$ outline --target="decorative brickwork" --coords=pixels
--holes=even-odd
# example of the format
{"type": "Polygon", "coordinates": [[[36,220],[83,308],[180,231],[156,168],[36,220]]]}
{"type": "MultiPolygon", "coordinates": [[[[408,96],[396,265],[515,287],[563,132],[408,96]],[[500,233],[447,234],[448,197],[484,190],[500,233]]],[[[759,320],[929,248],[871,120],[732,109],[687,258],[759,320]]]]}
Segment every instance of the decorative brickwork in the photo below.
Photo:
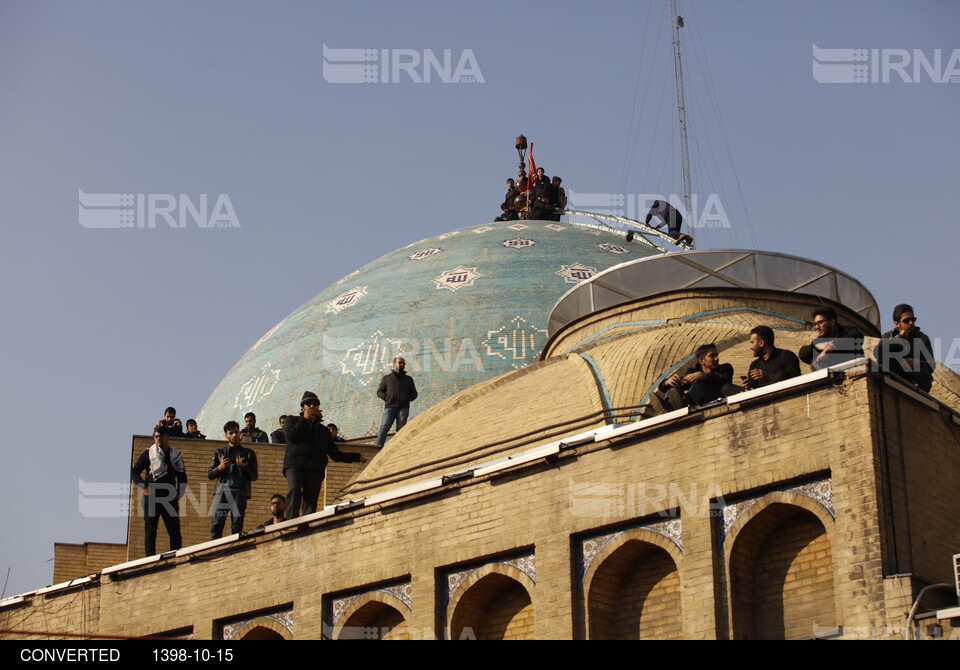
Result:
{"type": "Polygon", "coordinates": [[[256,616],[249,619],[234,621],[222,624],[220,632],[221,640],[277,640],[293,638],[294,624],[292,609],[286,609],[256,616]]]}

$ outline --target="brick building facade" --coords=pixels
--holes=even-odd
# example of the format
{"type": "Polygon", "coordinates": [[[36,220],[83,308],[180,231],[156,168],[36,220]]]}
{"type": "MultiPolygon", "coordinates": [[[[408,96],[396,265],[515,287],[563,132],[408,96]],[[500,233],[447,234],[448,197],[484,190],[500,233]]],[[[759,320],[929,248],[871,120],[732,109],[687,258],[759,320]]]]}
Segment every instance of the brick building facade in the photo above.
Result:
{"type": "MultiPolygon", "coordinates": [[[[924,587],[955,582],[951,557],[960,551],[960,526],[950,521],[960,498],[960,377],[940,365],[929,396],[861,361],[813,373],[701,408],[651,416],[643,409],[657,381],[701,343],[717,341],[723,359],[741,373],[752,359],[745,343],[752,325],[773,326],[779,347],[796,350],[812,338],[808,313],[820,299],[797,292],[703,288],[642,297],[586,315],[553,334],[539,362],[470,387],[419,415],[343,487],[339,504],[254,534],[184,548],[175,555],[140,558],[74,581],[0,602],[0,627],[16,638],[54,634],[190,636],[199,639],[470,639],[474,638],[693,639],[869,638],[915,636],[957,638],[957,594],[941,587],[928,590],[908,623],[908,614],[924,587]]],[[[875,338],[877,325],[837,303],[843,322],[856,324],[875,338]]],[[[258,484],[250,510],[263,509],[278,481],[258,484]]],[[[130,518],[130,559],[138,558],[140,519],[130,518]]],[[[260,475],[276,467],[276,457],[265,448],[260,475]]],[[[185,533],[185,542],[204,540],[185,533]]]]}

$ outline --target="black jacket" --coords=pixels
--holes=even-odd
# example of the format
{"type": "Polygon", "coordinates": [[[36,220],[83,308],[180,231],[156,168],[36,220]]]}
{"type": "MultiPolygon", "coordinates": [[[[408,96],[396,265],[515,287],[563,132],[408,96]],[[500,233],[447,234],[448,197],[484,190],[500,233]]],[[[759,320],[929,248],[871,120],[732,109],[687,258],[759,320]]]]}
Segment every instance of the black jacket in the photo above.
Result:
{"type": "Polygon", "coordinates": [[[764,379],[760,380],[750,379],[750,388],[757,388],[769,385],[801,375],[799,358],[789,350],[774,348],[768,361],[759,356],[749,366],[750,371],[760,368],[764,373],[764,379]]]}
{"type": "Polygon", "coordinates": [[[903,358],[912,358],[917,369],[927,372],[932,374],[936,367],[936,361],[933,355],[933,351],[929,337],[918,328],[914,328],[909,338],[900,337],[898,329],[894,329],[881,335],[881,341],[874,350],[875,358],[887,366],[889,362],[884,360],[884,355],[903,358]]]}
{"type": "MultiPolygon", "coordinates": [[[[734,370],[731,364],[720,364],[716,370],[706,372],[707,377],[700,382],[708,388],[707,396],[720,398],[722,394],[723,385],[732,383],[734,370]]],[[[681,378],[696,372],[704,372],[701,365],[698,362],[696,365],[687,369],[684,373],[680,375],[681,378]]],[[[661,392],[667,392],[669,389],[664,380],[658,387],[661,392]]],[[[680,388],[686,390],[687,386],[681,384],[680,388]]]]}
{"type": "Polygon", "coordinates": [[[385,407],[396,408],[408,407],[411,402],[415,401],[418,395],[413,379],[404,372],[399,373],[392,371],[382,378],[377,393],[378,397],[385,402],[385,407]]]}
{"type": "MultiPolygon", "coordinates": [[[[245,492],[248,499],[252,497],[252,482],[258,480],[258,465],[256,453],[251,449],[241,446],[237,446],[235,456],[238,455],[247,460],[247,467],[238,469],[245,485],[245,492]]],[[[229,467],[222,470],[217,470],[223,456],[229,456],[229,447],[219,448],[213,454],[208,471],[208,480],[218,480],[216,488],[217,493],[229,477],[229,467]]]]}
{"type": "Polygon", "coordinates": [[[329,459],[339,462],[359,462],[362,454],[342,452],[337,448],[328,429],[321,420],[312,421],[299,416],[288,416],[283,429],[286,440],[286,447],[283,465],[284,472],[290,468],[312,470],[324,473],[329,459]]]}
{"type": "Polygon", "coordinates": [[[833,337],[815,338],[810,344],[800,348],[799,357],[802,362],[812,365],[814,360],[821,354],[816,348],[817,344],[833,341],[836,341],[836,348],[826,355],[818,367],[823,368],[865,356],[862,349],[863,335],[857,327],[851,325],[845,326],[837,324],[837,335],[833,337]]]}

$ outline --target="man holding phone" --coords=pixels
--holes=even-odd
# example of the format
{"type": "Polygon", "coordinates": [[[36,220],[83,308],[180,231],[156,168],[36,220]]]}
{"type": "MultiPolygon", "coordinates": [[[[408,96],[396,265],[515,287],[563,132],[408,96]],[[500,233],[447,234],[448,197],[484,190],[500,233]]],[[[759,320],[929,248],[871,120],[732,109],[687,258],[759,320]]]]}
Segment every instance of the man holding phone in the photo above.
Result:
{"type": "Polygon", "coordinates": [[[242,533],[244,516],[248,499],[252,496],[252,482],[258,480],[258,469],[256,453],[240,444],[243,438],[238,422],[229,420],[224,426],[224,434],[229,446],[215,450],[208,472],[208,479],[217,481],[211,513],[211,539],[221,538],[228,513],[232,516],[231,534],[242,533]]]}
{"type": "Polygon", "coordinates": [[[323,416],[318,397],[315,393],[308,391],[303,394],[301,401],[301,412],[299,416],[288,416],[283,428],[286,440],[283,470],[289,489],[286,501],[288,518],[315,513],[329,458],[338,462],[367,462],[360,454],[339,451],[328,428],[322,422],[323,416]]]}

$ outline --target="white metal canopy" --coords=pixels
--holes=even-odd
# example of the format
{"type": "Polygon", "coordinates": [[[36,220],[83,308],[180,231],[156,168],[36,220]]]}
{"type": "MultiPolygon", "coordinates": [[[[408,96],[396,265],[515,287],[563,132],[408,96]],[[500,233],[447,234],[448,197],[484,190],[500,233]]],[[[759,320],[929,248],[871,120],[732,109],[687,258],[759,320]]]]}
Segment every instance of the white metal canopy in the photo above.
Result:
{"type": "Polygon", "coordinates": [[[817,261],[775,252],[740,250],[699,250],[671,253],[634,260],[610,268],[582,282],[562,296],[553,307],[548,321],[548,335],[552,336],[569,322],[595,311],[631,300],[668,291],[710,287],[722,287],[768,289],[809,294],[827,298],[848,307],[879,328],[879,311],[876,301],[866,287],[849,275],[817,261]]]}

